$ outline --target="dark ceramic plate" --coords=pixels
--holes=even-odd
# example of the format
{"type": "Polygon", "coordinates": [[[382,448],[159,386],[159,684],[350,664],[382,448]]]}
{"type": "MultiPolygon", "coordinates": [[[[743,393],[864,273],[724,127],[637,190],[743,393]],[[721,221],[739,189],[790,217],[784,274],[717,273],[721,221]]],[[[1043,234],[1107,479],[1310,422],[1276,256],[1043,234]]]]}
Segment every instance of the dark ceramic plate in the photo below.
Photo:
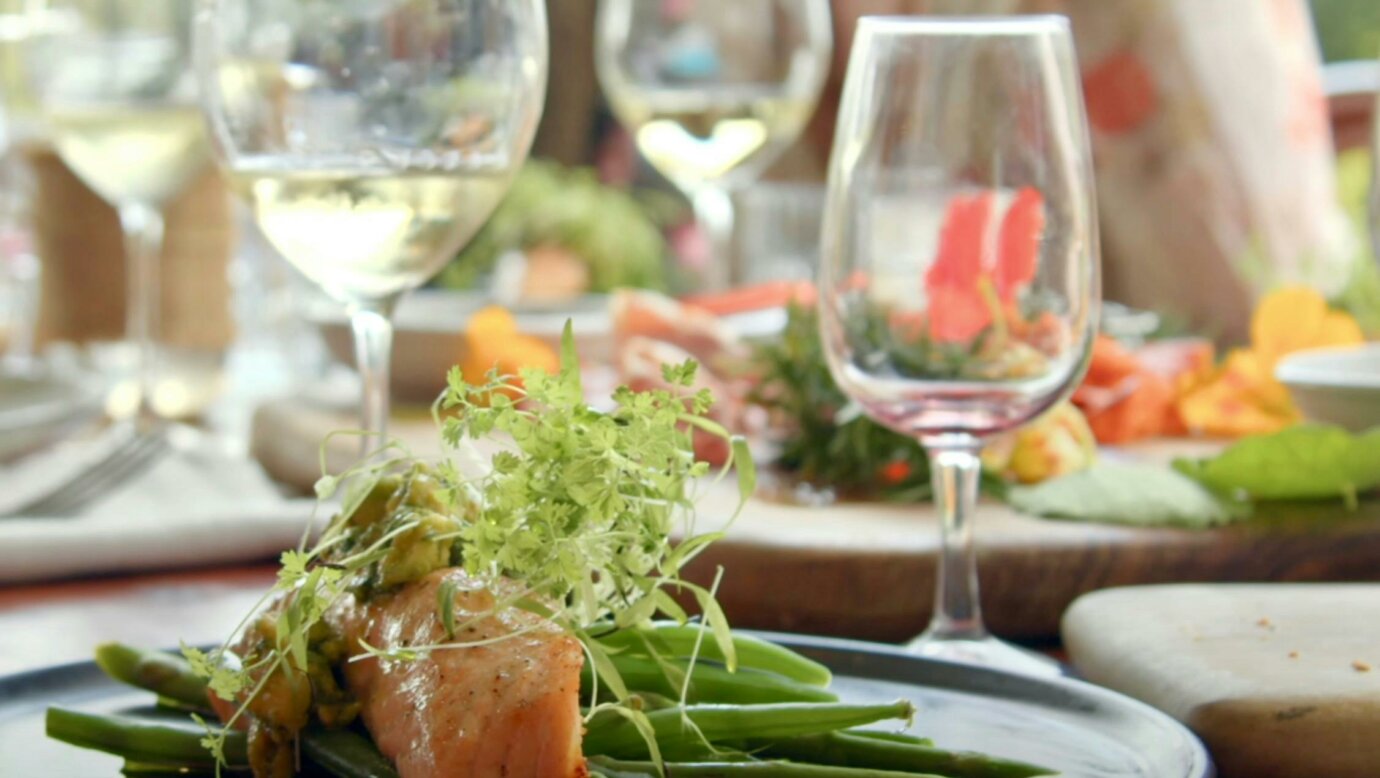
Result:
{"type": "MultiPolygon", "coordinates": [[[[836,673],[834,688],[846,701],[880,702],[903,698],[912,699],[918,710],[912,729],[946,748],[979,751],[1053,767],[1071,778],[1208,778],[1215,774],[1203,747],[1186,729],[1158,711],[1116,693],[1073,680],[1025,678],[994,671],[909,656],[889,646],[791,635],[767,635],[774,640],[828,664],[836,673]]],[[[150,695],[116,684],[90,662],[56,667],[0,679],[0,778],[94,778],[119,775],[119,759],[49,741],[43,735],[43,709],[55,703],[92,711],[110,711],[149,704],[150,695]]]]}

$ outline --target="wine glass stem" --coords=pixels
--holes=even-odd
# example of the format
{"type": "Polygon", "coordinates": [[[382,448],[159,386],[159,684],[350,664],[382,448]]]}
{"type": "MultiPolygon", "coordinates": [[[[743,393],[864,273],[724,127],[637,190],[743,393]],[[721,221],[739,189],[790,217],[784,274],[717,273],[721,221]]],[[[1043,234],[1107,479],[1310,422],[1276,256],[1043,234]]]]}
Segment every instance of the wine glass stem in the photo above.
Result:
{"type": "Polygon", "coordinates": [[[135,376],[138,392],[136,423],[142,426],[157,420],[154,397],[158,372],[156,335],[158,331],[161,299],[160,284],[160,262],[164,231],[164,218],[158,207],[145,203],[132,202],[119,205],[118,210],[126,251],[126,337],[133,343],[136,350],[135,376]]]}
{"type": "Polygon", "coordinates": [[[705,285],[710,290],[722,290],[742,281],[739,264],[736,260],[733,252],[734,206],[730,190],[710,184],[704,184],[692,191],[691,200],[697,222],[709,243],[710,251],[709,263],[705,273],[705,285]]]}
{"type": "Polygon", "coordinates": [[[925,637],[938,640],[978,640],[988,637],[981,613],[972,523],[976,505],[980,472],[979,440],[968,436],[926,442],[936,502],[941,513],[942,535],[933,615],[925,637]]]}
{"type": "Polygon", "coordinates": [[[393,301],[360,306],[351,310],[351,323],[353,331],[357,366],[362,382],[361,428],[366,433],[361,440],[362,455],[367,456],[386,440],[389,412],[390,365],[393,332],[391,317],[393,301]]]}

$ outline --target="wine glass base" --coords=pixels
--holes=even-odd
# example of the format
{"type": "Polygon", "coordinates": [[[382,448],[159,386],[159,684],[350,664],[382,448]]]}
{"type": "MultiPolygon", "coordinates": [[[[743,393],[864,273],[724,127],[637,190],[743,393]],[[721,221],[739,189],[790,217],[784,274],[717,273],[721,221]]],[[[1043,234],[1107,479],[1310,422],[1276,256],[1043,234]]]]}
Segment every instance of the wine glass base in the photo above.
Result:
{"type": "Polygon", "coordinates": [[[1061,665],[1052,658],[1026,650],[989,636],[981,638],[940,638],[925,634],[904,645],[904,651],[914,655],[1001,670],[1036,677],[1057,677],[1065,674],[1061,665]]]}

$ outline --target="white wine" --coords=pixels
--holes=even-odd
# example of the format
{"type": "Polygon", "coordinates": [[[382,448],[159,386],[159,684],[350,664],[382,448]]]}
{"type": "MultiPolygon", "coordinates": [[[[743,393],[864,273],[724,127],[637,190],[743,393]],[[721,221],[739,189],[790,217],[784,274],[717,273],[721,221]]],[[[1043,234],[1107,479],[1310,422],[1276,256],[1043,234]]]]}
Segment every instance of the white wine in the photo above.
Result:
{"type": "Polygon", "coordinates": [[[815,103],[813,93],[793,94],[779,86],[742,86],[683,89],[640,89],[625,84],[611,91],[611,101],[622,122],[633,132],[638,149],[658,170],[681,187],[693,187],[703,182],[750,178],[761,172],[796,137],[810,117],[815,103]]]}
{"type": "Polygon", "coordinates": [[[23,61],[24,50],[30,34],[31,24],[15,0],[0,0],[0,101],[4,108],[4,124],[7,138],[12,141],[17,125],[31,120],[36,108],[36,102],[29,87],[27,74],[23,61]]]}
{"type": "Polygon", "coordinates": [[[116,205],[133,202],[159,205],[178,193],[209,160],[209,148],[202,116],[194,104],[115,102],[51,107],[46,114],[54,144],[65,163],[89,186],[109,202],[116,205]]]}
{"type": "Polygon", "coordinates": [[[235,171],[236,189],[248,197],[258,223],[268,240],[294,265],[333,296],[347,302],[365,302],[385,299],[421,285],[441,268],[478,231],[509,187],[506,172],[468,169],[461,170],[295,171],[265,169],[235,171]]]}

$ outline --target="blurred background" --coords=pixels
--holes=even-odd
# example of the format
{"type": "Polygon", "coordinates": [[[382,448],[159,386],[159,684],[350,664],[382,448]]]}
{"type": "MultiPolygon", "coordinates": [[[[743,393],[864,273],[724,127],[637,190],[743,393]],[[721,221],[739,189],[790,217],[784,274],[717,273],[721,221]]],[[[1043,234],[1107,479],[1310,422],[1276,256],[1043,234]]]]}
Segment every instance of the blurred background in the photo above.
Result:
{"type": "MultiPolygon", "coordinates": [[[[148,637],[148,620],[184,626],[137,601],[99,621],[86,600],[122,573],[143,576],[179,567],[257,601],[265,565],[325,514],[310,496],[323,471],[346,471],[389,404],[359,400],[392,388],[391,433],[420,457],[441,453],[430,406],[453,366],[472,385],[528,367],[556,369],[562,327],[573,320],[589,402],[605,403],[614,386],[665,387],[662,365],[698,360],[697,386],[716,396],[712,420],[749,439],[761,476],[752,506],[687,575],[709,588],[721,564],[734,570],[717,594],[735,625],[893,641],[911,638],[930,613],[943,536],[925,449],[895,421],[867,414],[943,394],[985,412],[979,514],[986,618],[999,635],[1051,646],[1070,602],[1093,589],[1191,581],[1374,581],[1380,579],[1380,197],[1375,188],[1380,0],[546,0],[550,73],[539,123],[541,0],[451,0],[507,22],[437,28],[417,21],[435,1],[242,0],[243,48],[225,42],[195,79],[188,42],[193,0],[0,0],[0,524],[0,585],[99,576],[73,585],[72,620],[0,630],[32,664],[87,656],[90,643],[122,636],[140,643],[215,640],[219,610],[187,595],[188,633],[148,637]],[[874,380],[902,399],[868,404],[827,365],[845,339],[820,336],[863,271],[816,290],[829,169],[857,22],[864,15],[1066,14],[1077,54],[1052,66],[1049,46],[1024,69],[969,52],[931,71],[898,54],[895,69],[859,68],[901,107],[845,124],[844,150],[865,146],[875,170],[836,186],[831,216],[865,234],[852,254],[883,257],[853,329],[890,338],[874,380]],[[125,245],[150,246],[149,204],[165,217],[156,273],[130,284],[125,245]],[[354,336],[378,349],[393,315],[392,380],[367,353],[357,371],[354,336]],[[63,42],[72,10],[115,7],[128,13],[85,16],[88,50],[63,42]],[[1095,178],[1096,233],[1084,180],[1083,140],[1068,122],[1084,111],[1095,178]],[[152,371],[140,372],[138,313],[147,307],[157,348],[152,371]],[[883,149],[900,136],[920,161],[895,171],[883,149]],[[153,27],[125,57],[117,20],[153,27]],[[1090,280],[1099,240],[1104,306],[1097,322],[1090,280]],[[951,338],[935,325],[955,310],[977,325],[951,338]],[[1062,188],[1020,176],[1072,170],[1062,188]],[[210,138],[201,111],[235,129],[210,138]],[[110,100],[104,86],[148,78],[110,100]],[[86,115],[62,102],[81,87],[86,115]],[[339,143],[356,156],[331,169],[339,143]],[[454,55],[443,73],[431,45],[454,55]],[[148,414],[163,426],[130,432],[148,414]]],[[[735,515],[733,490],[708,488],[698,510],[706,523],[735,515]]],[[[1326,603],[1305,610],[1335,617],[1319,644],[1369,621],[1326,603]]],[[[698,458],[721,465],[730,455],[724,440],[695,436],[698,458]]],[[[1235,622],[1255,647],[1263,612],[1250,600],[1235,622]]],[[[18,591],[10,600],[26,609],[49,596],[18,591]]],[[[234,40],[236,16],[227,12],[217,33],[234,40]]]]}
{"type": "MultiPolygon", "coordinates": [[[[815,271],[824,179],[854,21],[863,14],[1060,12],[1072,18],[1092,130],[1101,210],[1106,299],[1114,302],[1112,327],[1200,334],[1223,346],[1247,342],[1251,311],[1262,294],[1279,284],[1303,282],[1352,314],[1371,335],[1380,329],[1380,277],[1370,248],[1365,202],[1371,176],[1370,133],[1380,47],[1380,5],[1366,0],[1310,0],[1212,5],[1189,2],[1062,0],[834,0],[831,5],[832,48],[804,48],[821,60],[817,100],[798,129],[783,130],[750,176],[728,185],[733,217],[725,235],[698,188],[668,179],[638,139],[637,125],[601,85],[595,0],[549,2],[551,82],[531,159],[488,225],[428,286],[460,296],[416,295],[399,311],[399,363],[439,348],[418,370],[458,360],[454,343],[426,341],[433,330],[459,331],[471,311],[491,301],[528,313],[604,310],[603,293],[625,286],[683,295],[725,286],[705,271],[725,257],[734,286],[809,279],[815,271]]],[[[242,436],[259,401],[317,382],[351,357],[343,317],[279,258],[210,166],[170,203],[160,298],[163,359],[154,404],[167,417],[209,416],[242,436]]],[[[0,181],[0,338],[10,365],[35,358],[116,378],[104,402],[114,413],[133,405],[132,386],[118,378],[127,363],[123,256],[117,214],[53,153],[21,85],[10,83],[5,136],[9,150],[0,181]]],[[[33,0],[0,1],[0,59],[13,58],[35,22],[21,13],[33,0]]],[[[394,380],[404,400],[424,398],[433,384],[408,387],[410,367],[398,364],[394,380]]]]}

